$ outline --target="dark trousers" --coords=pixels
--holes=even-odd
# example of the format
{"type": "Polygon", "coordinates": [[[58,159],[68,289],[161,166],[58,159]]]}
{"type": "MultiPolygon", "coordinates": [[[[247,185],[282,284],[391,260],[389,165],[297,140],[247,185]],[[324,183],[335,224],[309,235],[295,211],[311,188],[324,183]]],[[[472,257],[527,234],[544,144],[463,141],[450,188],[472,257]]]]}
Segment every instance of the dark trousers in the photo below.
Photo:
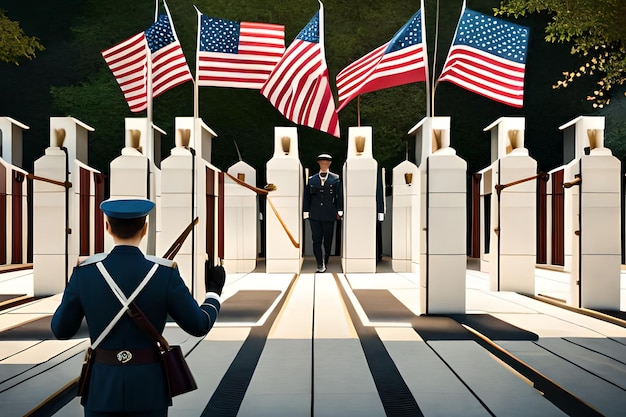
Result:
{"type": "Polygon", "coordinates": [[[168,413],[168,408],[164,409],[156,410],[133,412],[100,412],[92,411],[85,409],[85,417],[167,417],[168,413]]]}
{"type": "Polygon", "coordinates": [[[333,236],[335,221],[321,221],[310,219],[310,223],[312,235],[313,247],[313,251],[318,265],[321,265],[323,261],[328,264],[329,255],[330,257],[333,236]],[[322,257],[322,242],[324,246],[324,257],[322,257]]]}

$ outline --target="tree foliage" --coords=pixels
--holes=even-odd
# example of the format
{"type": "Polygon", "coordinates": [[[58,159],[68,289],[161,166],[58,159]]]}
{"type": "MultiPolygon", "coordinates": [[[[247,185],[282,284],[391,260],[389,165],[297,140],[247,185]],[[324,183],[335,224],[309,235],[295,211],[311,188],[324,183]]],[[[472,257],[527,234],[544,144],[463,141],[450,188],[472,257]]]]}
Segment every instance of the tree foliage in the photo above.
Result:
{"type": "Polygon", "coordinates": [[[19,60],[23,58],[34,59],[36,52],[44,50],[43,46],[36,37],[27,36],[19,25],[19,22],[13,21],[8,18],[4,10],[0,9],[0,61],[19,65],[19,60]]]}
{"type": "Polygon", "coordinates": [[[497,15],[512,15],[516,17],[534,13],[548,13],[552,19],[545,28],[545,41],[552,43],[571,43],[571,54],[583,56],[583,62],[580,66],[563,71],[563,79],[557,81],[553,88],[565,88],[579,78],[587,76],[595,77],[597,83],[593,91],[587,95],[587,99],[593,103],[593,107],[601,108],[609,104],[614,87],[623,85],[626,81],[626,3],[622,0],[580,0],[574,1],[552,0],[503,0],[499,8],[494,10],[497,15]]]}

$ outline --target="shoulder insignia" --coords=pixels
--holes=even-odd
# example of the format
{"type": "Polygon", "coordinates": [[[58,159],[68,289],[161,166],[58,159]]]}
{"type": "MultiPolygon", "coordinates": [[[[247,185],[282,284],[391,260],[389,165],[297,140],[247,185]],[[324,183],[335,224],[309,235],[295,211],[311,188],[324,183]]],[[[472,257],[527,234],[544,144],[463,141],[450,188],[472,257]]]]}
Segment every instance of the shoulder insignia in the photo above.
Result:
{"type": "Polygon", "coordinates": [[[159,265],[171,268],[175,268],[177,266],[176,262],[167,259],[149,255],[145,255],[145,258],[150,261],[159,265]]]}
{"type": "Polygon", "coordinates": [[[108,255],[108,253],[98,253],[83,259],[79,258],[77,264],[78,267],[94,264],[98,262],[103,261],[108,255]]]}

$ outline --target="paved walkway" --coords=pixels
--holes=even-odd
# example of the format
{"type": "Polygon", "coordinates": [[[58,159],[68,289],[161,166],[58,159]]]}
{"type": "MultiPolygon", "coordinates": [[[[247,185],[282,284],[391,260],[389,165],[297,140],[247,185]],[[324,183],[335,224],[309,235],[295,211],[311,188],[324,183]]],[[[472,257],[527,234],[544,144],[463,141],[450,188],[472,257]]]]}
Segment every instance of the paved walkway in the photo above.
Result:
{"type": "MultiPolygon", "coordinates": [[[[342,274],[332,261],[328,273],[314,274],[310,263],[305,262],[302,274],[229,274],[223,296],[225,303],[218,323],[206,338],[193,338],[168,323],[165,334],[170,343],[181,344],[197,381],[199,390],[175,398],[169,416],[283,416],[287,417],[308,416],[539,416],[592,415],[623,416],[626,409],[626,328],[515,293],[488,291],[488,275],[468,268],[466,314],[447,317],[419,316],[419,280],[417,274],[392,272],[383,263],[377,274],[342,274]]],[[[36,407],[61,391],[77,376],[87,342],[85,332],[68,341],[54,341],[49,330],[49,319],[61,299],[59,295],[0,310],[0,415],[8,417],[30,415],[82,416],[82,408],[71,392],[33,413],[36,407]]],[[[537,293],[561,299],[567,292],[568,274],[537,269],[537,293]]],[[[0,273],[0,294],[32,294],[32,270],[0,273]]]]}

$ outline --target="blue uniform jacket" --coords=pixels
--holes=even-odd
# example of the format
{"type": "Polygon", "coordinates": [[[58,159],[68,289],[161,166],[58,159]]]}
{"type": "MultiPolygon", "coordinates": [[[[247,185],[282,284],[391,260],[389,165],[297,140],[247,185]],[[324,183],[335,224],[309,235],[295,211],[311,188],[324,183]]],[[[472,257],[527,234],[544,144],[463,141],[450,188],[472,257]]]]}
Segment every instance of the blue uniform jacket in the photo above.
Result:
{"type": "MultiPolygon", "coordinates": [[[[146,257],[137,246],[115,246],[109,255],[95,255],[75,268],[61,302],[52,319],[51,328],[57,339],[68,339],[76,334],[85,316],[91,340],[95,341],[122,306],[98,270],[95,261],[102,259],[104,266],[128,298],[156,262],[160,264],[155,274],[134,301],[158,331],[163,332],[168,313],[183,330],[195,336],[203,336],[211,329],[218,315],[220,307],[219,297],[208,297],[202,306],[198,306],[182,280],[173,262],[163,259],[146,257]]],[[[161,366],[159,362],[139,365],[120,366],[97,363],[93,365],[88,395],[81,400],[85,408],[95,411],[137,411],[167,408],[171,404],[161,366]]],[[[106,349],[115,350],[149,349],[155,346],[155,342],[125,314],[98,347],[106,349]]]]}
{"type": "Polygon", "coordinates": [[[303,212],[309,212],[309,218],[313,220],[322,221],[335,221],[337,218],[338,211],[343,211],[343,196],[342,185],[338,175],[331,172],[329,172],[323,187],[319,173],[310,177],[304,191],[303,202],[303,212]]]}

